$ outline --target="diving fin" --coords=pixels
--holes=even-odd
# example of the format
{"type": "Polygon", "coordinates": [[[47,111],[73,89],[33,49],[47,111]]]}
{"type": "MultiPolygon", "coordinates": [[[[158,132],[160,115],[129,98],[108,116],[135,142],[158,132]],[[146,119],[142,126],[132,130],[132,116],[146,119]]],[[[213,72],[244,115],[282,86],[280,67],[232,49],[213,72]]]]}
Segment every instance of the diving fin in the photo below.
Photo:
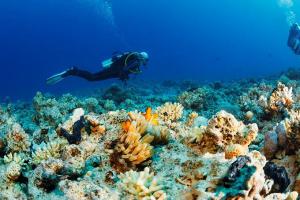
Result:
{"type": "Polygon", "coordinates": [[[67,72],[68,71],[63,71],[65,72],[62,72],[58,74],[56,74],[48,78],[47,81],[46,81],[48,85],[53,85],[63,80],[64,79],[67,72]]]}

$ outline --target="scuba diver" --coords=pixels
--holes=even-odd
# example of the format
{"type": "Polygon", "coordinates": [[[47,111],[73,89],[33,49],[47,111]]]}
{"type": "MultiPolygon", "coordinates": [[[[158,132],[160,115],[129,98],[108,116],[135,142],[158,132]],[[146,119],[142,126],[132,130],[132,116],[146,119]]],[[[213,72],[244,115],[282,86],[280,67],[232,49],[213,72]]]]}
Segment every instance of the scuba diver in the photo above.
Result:
{"type": "Polygon", "coordinates": [[[129,78],[129,74],[137,74],[141,73],[140,66],[146,66],[148,62],[149,58],[148,54],[145,52],[126,52],[122,54],[116,55],[111,58],[102,62],[102,65],[104,69],[98,72],[94,73],[84,70],[78,69],[77,67],[73,67],[62,72],[54,75],[47,79],[47,84],[55,84],[61,81],[65,78],[71,76],[75,76],[80,77],[89,81],[99,81],[114,78],[118,78],[122,81],[127,81],[129,78]]]}
{"type": "Polygon", "coordinates": [[[294,23],[291,27],[289,33],[288,42],[288,46],[293,50],[295,54],[300,55],[300,26],[296,23],[294,23]]]}

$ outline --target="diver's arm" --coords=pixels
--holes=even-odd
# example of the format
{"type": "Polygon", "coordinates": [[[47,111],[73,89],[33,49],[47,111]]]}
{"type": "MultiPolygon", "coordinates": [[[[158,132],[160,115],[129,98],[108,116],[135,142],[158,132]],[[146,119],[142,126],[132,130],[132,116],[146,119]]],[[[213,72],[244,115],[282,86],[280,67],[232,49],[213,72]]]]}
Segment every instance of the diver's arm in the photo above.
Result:
{"type": "Polygon", "coordinates": [[[128,65],[124,67],[123,71],[129,74],[132,73],[139,73],[141,72],[140,69],[141,62],[138,60],[135,60],[131,61],[131,62],[127,64],[128,65]]]}

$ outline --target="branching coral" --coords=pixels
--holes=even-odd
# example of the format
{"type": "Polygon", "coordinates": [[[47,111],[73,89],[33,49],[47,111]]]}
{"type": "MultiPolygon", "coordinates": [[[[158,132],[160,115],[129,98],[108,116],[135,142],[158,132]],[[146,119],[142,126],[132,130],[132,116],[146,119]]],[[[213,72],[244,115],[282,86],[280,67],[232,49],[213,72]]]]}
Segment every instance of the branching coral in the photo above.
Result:
{"type": "Polygon", "coordinates": [[[3,162],[7,164],[13,162],[17,163],[21,165],[23,165],[25,161],[25,156],[24,154],[10,153],[6,155],[5,155],[3,160],[5,161],[3,162]]]}
{"type": "Polygon", "coordinates": [[[132,198],[140,200],[145,200],[149,199],[158,200],[162,200],[167,199],[167,197],[166,193],[162,190],[164,186],[162,185],[157,177],[155,177],[153,172],[150,173],[150,170],[147,166],[143,171],[139,172],[133,171],[132,170],[120,175],[120,187],[125,191],[130,194],[132,198]]]}

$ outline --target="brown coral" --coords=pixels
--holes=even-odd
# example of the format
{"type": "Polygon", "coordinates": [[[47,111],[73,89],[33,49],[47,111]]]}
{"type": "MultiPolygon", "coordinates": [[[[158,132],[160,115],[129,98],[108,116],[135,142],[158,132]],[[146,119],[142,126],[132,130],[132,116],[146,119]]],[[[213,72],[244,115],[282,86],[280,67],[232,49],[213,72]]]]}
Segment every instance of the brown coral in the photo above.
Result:
{"type": "Polygon", "coordinates": [[[220,111],[214,116],[209,120],[207,127],[203,127],[199,130],[199,134],[188,142],[195,142],[195,140],[197,144],[196,146],[198,150],[203,153],[208,152],[210,153],[223,152],[227,149],[227,157],[231,158],[238,155],[243,154],[247,151],[249,144],[257,137],[258,128],[256,124],[251,124],[245,125],[241,122],[237,121],[235,117],[231,114],[224,111],[220,111]]]}

